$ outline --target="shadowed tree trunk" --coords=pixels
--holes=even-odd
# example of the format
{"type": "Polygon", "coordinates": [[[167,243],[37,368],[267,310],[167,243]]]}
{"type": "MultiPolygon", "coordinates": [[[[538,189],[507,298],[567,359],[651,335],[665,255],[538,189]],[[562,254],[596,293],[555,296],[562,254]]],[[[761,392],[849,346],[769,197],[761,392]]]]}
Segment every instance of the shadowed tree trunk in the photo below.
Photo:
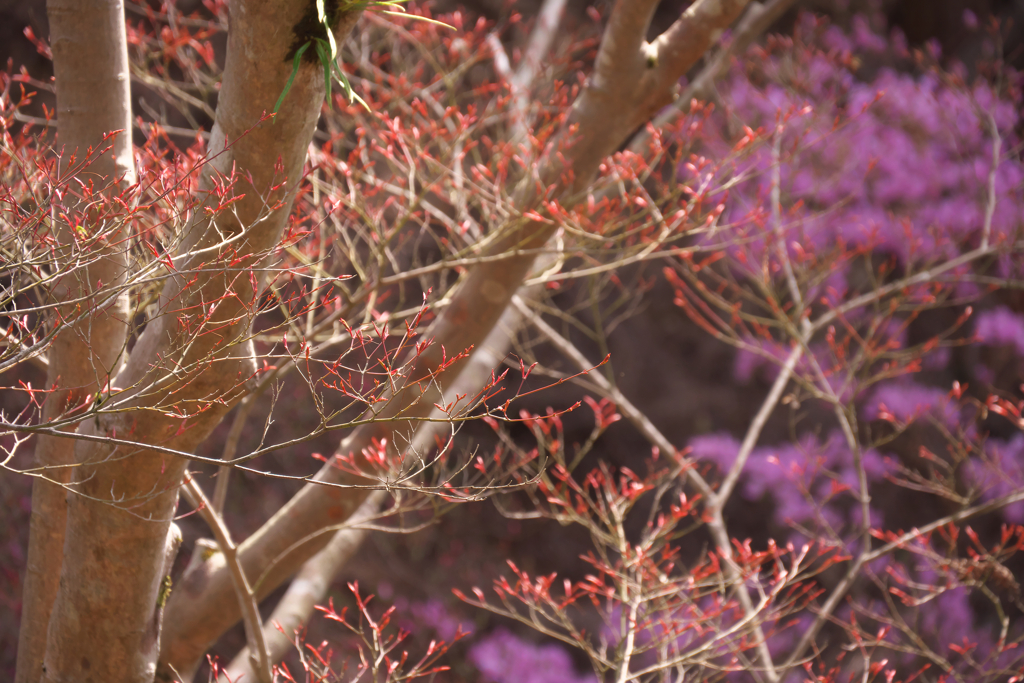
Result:
{"type": "MultiPolygon", "coordinates": [[[[239,2],[231,3],[231,27],[223,83],[210,144],[212,161],[204,170],[200,191],[211,208],[226,198],[220,188],[226,179],[238,180],[231,212],[215,213],[216,226],[203,211],[179,238],[173,264],[177,272],[197,272],[199,278],[169,277],[161,298],[161,315],[149,323],[115,382],[119,414],[106,414],[79,427],[80,436],[109,437],[130,432],[134,440],[188,453],[202,441],[241,395],[254,370],[250,344],[244,341],[253,317],[260,284],[249,276],[280,239],[323,98],[323,76],[313,64],[303,64],[275,124],[260,119],[273,108],[292,71],[288,53],[296,36],[280,27],[298,25],[316,6],[285,2],[239,2]],[[173,404],[195,406],[194,411],[176,417],[168,408],[173,404]],[[188,332],[191,323],[203,332],[194,336],[188,332]]],[[[162,610],[157,598],[176,547],[177,534],[171,522],[186,461],[168,454],[80,439],[75,448],[76,475],[69,501],[63,564],[46,646],[44,680],[150,681],[155,673],[162,610]]],[[[121,42],[94,35],[125,68],[124,17],[119,5],[111,8],[108,21],[121,27],[121,42]]],[[[113,87],[90,86],[82,96],[94,102],[121,95],[127,113],[126,67],[113,87]]],[[[54,50],[58,78],[79,55],[54,50]]],[[[352,28],[358,13],[340,13],[336,28],[342,36],[352,28]]],[[[68,3],[86,16],[97,12],[92,4],[68,3]]]]}

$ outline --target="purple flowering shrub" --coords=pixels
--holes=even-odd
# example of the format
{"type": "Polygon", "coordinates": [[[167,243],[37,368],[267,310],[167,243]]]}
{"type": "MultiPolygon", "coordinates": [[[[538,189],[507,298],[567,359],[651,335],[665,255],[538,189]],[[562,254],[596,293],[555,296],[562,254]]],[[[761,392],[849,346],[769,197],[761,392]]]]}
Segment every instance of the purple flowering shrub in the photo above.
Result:
{"type": "MultiPolygon", "coordinates": [[[[802,543],[825,537],[839,543],[842,535],[860,524],[860,509],[852,505],[857,487],[857,471],[841,434],[837,429],[822,441],[810,433],[794,443],[754,448],[750,455],[738,491],[741,498],[751,501],[759,501],[767,497],[772,500],[775,519],[780,527],[792,530],[788,538],[777,538],[802,543]]],[[[740,442],[729,435],[709,435],[692,439],[690,443],[694,457],[713,463],[723,471],[729,471],[740,449],[740,442]]],[[[884,481],[889,469],[882,455],[874,450],[867,450],[860,457],[869,482],[874,483],[884,481]]],[[[875,522],[880,517],[874,512],[875,522]]]]}
{"type": "MultiPolygon", "coordinates": [[[[721,269],[706,269],[698,278],[681,271],[668,272],[680,305],[710,331],[739,348],[733,374],[742,385],[763,378],[786,390],[795,437],[792,442],[746,449],[732,433],[714,433],[690,439],[692,455],[726,477],[737,476],[736,496],[744,501],[769,505],[773,515],[763,526],[779,540],[831,542],[844,549],[858,569],[839,579],[848,604],[835,612],[834,631],[845,630],[866,661],[885,659],[903,673],[930,668],[954,679],[995,680],[1021,668],[1020,591],[1014,573],[1024,528],[1024,436],[1014,402],[987,396],[999,378],[1014,396],[1024,389],[1016,362],[1009,377],[998,378],[980,361],[967,369],[978,390],[952,382],[964,372],[950,366],[965,347],[995,348],[1024,360],[1024,316],[999,303],[1001,286],[1019,278],[1024,168],[1016,153],[1019,93],[981,80],[967,85],[962,71],[879,69],[868,77],[855,77],[856,66],[872,52],[909,57],[899,33],[885,41],[860,17],[849,35],[804,14],[795,41],[807,40],[809,49],[754,49],[721,89],[723,114],[708,119],[707,157],[724,158],[730,149],[749,147],[728,171],[744,179],[731,190],[719,223],[701,238],[702,245],[726,252],[721,269]],[[982,514],[980,533],[956,523],[958,517],[982,514]],[[947,309],[945,328],[936,329],[928,314],[947,309]],[[988,410],[1011,418],[1017,428],[992,422],[988,410]],[[903,530],[929,526],[918,535],[903,530]]],[[[794,639],[789,636],[773,644],[784,654],[794,639]]],[[[682,167],[683,178],[693,177],[696,166],[682,167]]]]}
{"type": "MultiPolygon", "coordinates": [[[[978,491],[981,498],[986,500],[997,499],[1024,488],[1024,433],[1017,433],[1008,440],[991,439],[984,452],[966,463],[964,475],[967,482],[978,491]]],[[[1017,525],[1024,524],[1024,501],[1006,505],[1001,512],[1006,522],[1017,525]]]]}
{"type": "MultiPolygon", "coordinates": [[[[868,80],[860,80],[852,73],[864,51],[879,51],[888,45],[879,35],[868,40],[866,20],[856,21],[852,37],[817,23],[813,16],[804,13],[793,44],[773,54],[768,48],[756,48],[721,88],[725,114],[710,121],[714,131],[704,140],[720,159],[736,140],[731,131],[739,125],[768,136],[780,135],[778,150],[771,144],[754,146],[738,167],[750,179],[731,192],[723,222],[744,229],[762,227],[772,191],[773,169],[777,165],[788,252],[793,261],[865,249],[896,256],[898,268],[907,272],[928,263],[955,258],[971,240],[978,241],[987,230],[990,242],[1011,240],[1018,234],[1023,199],[1020,192],[1024,168],[1008,151],[1014,148],[1017,102],[983,81],[968,88],[954,75],[932,70],[921,73],[902,73],[885,66],[868,80]],[[990,181],[996,198],[989,218],[987,214],[990,181]],[[1000,148],[993,177],[993,143],[1000,148]],[[800,46],[805,39],[818,45],[800,46]]],[[[838,296],[856,286],[848,263],[808,292],[818,295],[838,296]]],[[[745,247],[734,247],[737,258],[758,264],[766,242],[754,239],[745,247]]],[[[1004,275],[1010,274],[1010,259],[1003,259],[1004,275]]],[[[906,53],[895,38],[894,53],[906,53]]]]}
{"type": "MultiPolygon", "coordinates": [[[[603,393],[655,448],[646,473],[606,467],[573,473],[556,420],[526,416],[546,427],[533,433],[558,464],[549,478],[541,478],[533,513],[588,528],[596,550],[586,558],[593,572],[581,581],[514,572],[495,583],[495,600],[480,591],[463,599],[582,648],[600,676],[613,680],[661,680],[664,675],[737,680],[1011,680],[1024,674],[1022,605],[1017,579],[1024,539],[1024,425],[1019,372],[996,374],[985,354],[1002,353],[1024,361],[1024,316],[1011,309],[1008,292],[1020,279],[1024,168],[1019,156],[1017,75],[968,82],[965,69],[939,70],[936,49],[912,55],[900,34],[881,35],[877,18],[858,17],[848,33],[803,14],[793,39],[775,38],[741,58],[719,88],[715,109],[695,105],[684,128],[692,155],[679,166],[680,182],[690,188],[691,211],[705,219],[691,249],[664,272],[680,309],[707,333],[736,347],[734,380],[751,388],[767,383],[767,397],[745,433],[714,432],[689,438],[688,449],[677,452],[622,394],[603,393]],[[767,427],[784,425],[791,438],[774,444],[760,443],[767,427]],[[738,518],[756,537],[730,540],[728,525],[738,518]]],[[[595,409],[595,434],[603,431],[602,414],[595,409]]]]}
{"type": "Polygon", "coordinates": [[[526,681],[533,683],[598,683],[594,674],[577,674],[569,654],[565,648],[555,643],[537,644],[528,641],[506,629],[499,628],[476,641],[469,649],[469,660],[480,672],[486,683],[518,683],[526,681]]]}
{"type": "Polygon", "coordinates": [[[1004,306],[978,314],[975,325],[975,334],[978,341],[983,344],[993,346],[1010,346],[1018,356],[1024,357],[1024,317],[1009,310],[1004,306]]]}

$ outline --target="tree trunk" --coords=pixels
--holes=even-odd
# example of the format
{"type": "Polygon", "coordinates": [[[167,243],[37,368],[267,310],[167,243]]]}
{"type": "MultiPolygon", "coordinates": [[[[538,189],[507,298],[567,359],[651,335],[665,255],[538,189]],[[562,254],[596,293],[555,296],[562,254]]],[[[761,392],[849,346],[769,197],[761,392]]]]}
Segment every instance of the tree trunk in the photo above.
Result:
{"type": "MultiPolygon", "coordinates": [[[[291,74],[292,28],[315,10],[315,3],[237,0],[230,5],[231,22],[224,76],[209,150],[210,162],[203,170],[200,190],[205,206],[213,209],[231,196],[236,199],[226,211],[215,212],[211,221],[201,206],[194,214],[200,217],[179,234],[173,261],[177,276],[169,278],[161,297],[160,315],[149,323],[115,381],[116,395],[107,401],[110,409],[83,423],[76,449],[78,467],[69,506],[61,584],[49,628],[44,681],[149,681],[155,673],[163,610],[158,601],[174,539],[172,523],[186,459],[144,447],[150,445],[187,454],[202,442],[243,393],[255,370],[248,333],[262,284],[255,274],[280,240],[323,99],[323,74],[318,65],[303,63],[275,122],[260,119],[273,109],[291,74]],[[110,438],[131,439],[131,447],[102,441],[110,438]],[[186,406],[187,414],[175,415],[173,406],[186,406]]],[[[350,11],[339,18],[340,33],[348,34],[358,14],[350,11]]]]}
{"type": "MultiPolygon", "coordinates": [[[[106,199],[135,183],[131,141],[131,115],[125,26],[122,0],[85,3],[74,0],[52,0],[47,4],[57,90],[58,143],[64,148],[60,162],[61,175],[67,173],[73,157],[77,166],[88,158],[88,168],[77,174],[106,199]],[[98,150],[109,147],[109,152],[89,154],[88,149],[98,150]],[[111,131],[122,131],[105,141],[111,131]]],[[[63,274],[49,292],[50,303],[59,305],[49,324],[60,328],[50,345],[46,386],[49,391],[43,410],[42,420],[48,423],[86,405],[116,372],[123,351],[127,329],[127,296],[121,295],[106,301],[124,283],[128,264],[124,230],[106,231],[103,241],[96,238],[100,227],[82,212],[85,202],[72,197],[70,185],[61,212],[80,220],[84,232],[54,218],[57,253],[54,268],[63,274]]],[[[36,683],[41,677],[50,613],[58,591],[63,552],[67,505],[65,485],[70,481],[75,442],[71,439],[40,435],[34,452],[38,463],[46,468],[33,484],[31,523],[16,674],[16,683],[36,683]]]]}

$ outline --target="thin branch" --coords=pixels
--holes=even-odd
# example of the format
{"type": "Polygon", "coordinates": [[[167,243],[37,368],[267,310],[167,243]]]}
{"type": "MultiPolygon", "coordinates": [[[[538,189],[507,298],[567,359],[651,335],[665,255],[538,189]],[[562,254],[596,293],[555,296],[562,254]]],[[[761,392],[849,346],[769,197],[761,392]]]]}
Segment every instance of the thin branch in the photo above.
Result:
{"type": "Polygon", "coordinates": [[[1010,505],[1024,501],[1024,489],[994,499],[988,502],[972,506],[951,514],[925,525],[915,528],[865,555],[865,562],[871,562],[905,545],[916,538],[927,535],[936,530],[946,525],[965,521],[977,516],[1000,510],[1010,505]]]}
{"type": "Polygon", "coordinates": [[[567,0],[546,0],[541,8],[520,64],[512,79],[515,84],[521,88],[527,89],[533,84],[552,45],[563,16],[567,0]]]}
{"type": "MultiPolygon", "coordinates": [[[[388,496],[386,491],[376,491],[364,502],[346,524],[346,528],[336,532],[326,547],[305,563],[276,608],[270,620],[275,627],[265,626],[265,636],[271,657],[275,661],[281,658],[292,645],[290,637],[294,630],[307,622],[315,605],[324,601],[332,582],[355,552],[368,532],[368,523],[379,515],[379,510],[388,496]]],[[[446,395],[470,394],[486,383],[492,371],[501,364],[522,322],[510,307],[489,336],[474,353],[469,363],[462,371],[446,395]]],[[[436,443],[435,437],[444,429],[454,429],[454,423],[444,419],[444,414],[436,410],[429,416],[436,419],[420,425],[405,453],[412,456],[406,460],[421,462],[436,443]]],[[[232,662],[226,671],[227,680],[238,680],[238,676],[251,671],[251,664],[243,651],[232,662]]]]}
{"type": "Polygon", "coordinates": [[[748,428],[736,458],[731,468],[717,492],[717,496],[723,504],[731,494],[745,466],[747,460],[757,442],[769,416],[776,406],[783,392],[793,375],[794,370],[804,352],[804,343],[796,343],[782,366],[768,395],[748,428]]]}
{"type": "MultiPolygon", "coordinates": [[[[331,586],[341,570],[357,551],[369,530],[364,524],[379,516],[379,509],[388,495],[382,491],[371,495],[351,518],[347,527],[337,532],[327,546],[305,564],[293,580],[263,628],[262,637],[270,662],[282,660],[294,646],[293,638],[295,633],[307,623],[315,611],[315,606],[324,602],[329,594],[331,586]]],[[[253,648],[249,645],[235,656],[228,667],[222,671],[222,677],[228,681],[250,680],[258,677],[257,660],[252,656],[253,648]]]]}
{"type": "MultiPolygon", "coordinates": [[[[234,459],[240,437],[259,394],[254,391],[239,404],[236,414],[222,451],[221,460],[228,462],[234,459]]],[[[231,470],[230,466],[219,467],[215,488],[213,503],[213,509],[219,514],[223,512],[226,499],[231,470]]],[[[291,367],[295,366],[293,361],[291,367]]]]}
{"type": "MultiPolygon", "coordinates": [[[[7,332],[6,330],[0,329],[0,342],[9,347],[17,349],[19,355],[33,352],[30,349],[26,348],[20,340],[12,334],[7,332]]],[[[28,362],[37,369],[46,371],[49,365],[47,358],[41,351],[37,351],[32,355],[28,355],[27,358],[23,358],[22,362],[28,362]]]]}
{"type": "MultiPolygon", "coordinates": [[[[711,519],[707,522],[719,552],[724,559],[728,578],[737,588],[736,592],[747,617],[754,626],[754,633],[759,657],[769,681],[779,681],[762,629],[752,618],[757,609],[743,585],[739,568],[734,562],[730,539],[722,513],[722,509],[740,469],[735,467],[729,475],[733,478],[729,488],[723,485],[717,494],[693,466],[686,468],[686,475],[702,494],[711,519]]],[[[563,337],[528,307],[522,299],[514,296],[513,305],[526,321],[540,332],[563,354],[568,358],[615,403],[621,412],[651,443],[671,456],[677,454],[677,449],[650,421],[645,415],[599,372],[594,372],[594,365],[568,340],[563,337]]],[[[801,346],[796,346],[748,432],[744,442],[747,456],[752,449],[768,416],[775,407],[802,351],[801,346]]]]}
{"type": "MultiPolygon", "coordinates": [[[[733,57],[742,53],[777,20],[801,0],[770,0],[766,3],[752,1],[746,12],[737,25],[731,41],[726,45],[719,49],[687,86],[673,104],[654,119],[653,124],[655,128],[662,128],[668,125],[689,108],[694,99],[703,100],[711,99],[715,83],[726,71],[733,57]]],[[[638,152],[646,142],[648,134],[645,130],[639,132],[630,148],[638,152]]]]}
{"type": "Polygon", "coordinates": [[[988,193],[987,202],[985,211],[981,244],[982,249],[988,248],[991,235],[993,215],[997,204],[996,189],[997,170],[1000,163],[1002,140],[994,116],[990,112],[987,117],[992,137],[992,162],[988,177],[987,189],[988,193]]]}
{"type": "Polygon", "coordinates": [[[772,147],[771,201],[772,221],[773,230],[776,240],[776,246],[783,269],[788,289],[795,308],[795,314],[798,320],[802,319],[804,306],[803,297],[795,276],[791,261],[789,257],[782,220],[781,193],[781,149],[784,126],[780,121],[776,126],[772,147]]]}
{"type": "Polygon", "coordinates": [[[1024,489],[995,499],[991,501],[964,509],[907,532],[890,542],[868,553],[858,555],[843,577],[835,587],[819,610],[813,622],[804,632],[787,660],[781,667],[784,672],[799,664],[804,652],[811,646],[821,629],[844,597],[846,593],[858,576],[861,568],[867,563],[878,559],[916,539],[926,535],[946,525],[965,521],[974,517],[999,510],[1007,506],[1024,500],[1024,489]]]}
{"type": "Polygon", "coordinates": [[[273,676],[257,601],[244,572],[238,560],[236,547],[222,518],[211,506],[191,473],[186,472],[183,490],[193,508],[198,511],[213,532],[219,548],[232,575],[239,603],[242,611],[246,634],[252,656],[252,663],[260,683],[273,683],[273,676]]]}
{"type": "Polygon", "coordinates": [[[567,0],[546,0],[540,11],[523,57],[517,69],[513,71],[510,59],[496,33],[487,34],[486,42],[493,55],[495,69],[500,77],[507,82],[512,93],[513,133],[509,141],[515,144],[523,141],[528,137],[531,123],[530,110],[530,89],[550,48],[563,14],[567,0]]]}
{"type": "MultiPolygon", "coordinates": [[[[210,133],[204,130],[185,128],[162,124],[157,122],[148,122],[135,120],[132,127],[148,134],[159,126],[159,129],[169,134],[183,137],[194,138],[198,136],[205,140],[209,139],[210,133]]],[[[19,111],[14,111],[14,118],[20,122],[45,127],[56,127],[58,123],[54,120],[24,114],[19,111]]]]}
{"type": "MultiPolygon", "coordinates": [[[[861,516],[861,551],[819,610],[811,626],[805,631],[783,667],[783,672],[796,665],[858,577],[863,566],[914,539],[943,526],[994,510],[1024,499],[1024,492],[1017,492],[988,503],[965,509],[907,533],[900,538],[873,551],[871,546],[870,499],[866,473],[854,426],[840,404],[839,398],[811,353],[811,361],[823,393],[831,402],[848,446],[853,454],[858,481],[861,516]]],[[[989,178],[989,190],[982,241],[978,248],[942,264],[858,297],[824,314],[812,323],[802,318],[802,330],[805,335],[820,329],[848,311],[877,300],[888,294],[912,285],[932,281],[943,273],[992,253],[993,249],[989,243],[991,220],[996,204],[994,173],[998,165],[1001,143],[994,121],[990,118],[993,136],[993,163],[989,178]]],[[[788,261],[788,251],[783,257],[788,261]]]]}
{"type": "Polygon", "coordinates": [[[528,127],[526,119],[528,112],[528,98],[522,91],[522,86],[516,82],[509,57],[500,39],[496,33],[489,33],[486,38],[486,43],[492,53],[495,70],[499,76],[507,82],[512,92],[513,105],[512,109],[513,127],[513,140],[523,140],[528,135],[528,127]]]}
{"type": "MultiPolygon", "coordinates": [[[[902,289],[937,280],[939,276],[980,259],[995,253],[996,249],[991,246],[985,247],[979,247],[935,266],[901,279],[849,300],[831,309],[817,318],[811,325],[812,332],[819,331],[832,322],[852,310],[872,303],[902,289]]],[[[1024,248],[1024,242],[1018,242],[1011,250],[1016,251],[1024,248]]]]}

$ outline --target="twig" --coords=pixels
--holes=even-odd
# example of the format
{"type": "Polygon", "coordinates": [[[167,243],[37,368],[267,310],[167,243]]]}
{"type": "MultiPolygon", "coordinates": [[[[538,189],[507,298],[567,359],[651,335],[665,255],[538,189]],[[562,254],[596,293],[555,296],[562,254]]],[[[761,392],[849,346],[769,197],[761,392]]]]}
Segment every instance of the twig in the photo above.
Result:
{"type": "MultiPolygon", "coordinates": [[[[986,256],[995,253],[995,247],[979,247],[943,263],[915,274],[890,283],[886,285],[849,300],[838,306],[834,307],[820,316],[812,323],[811,328],[813,332],[819,331],[838,318],[851,310],[867,305],[899,290],[921,284],[925,284],[937,279],[941,275],[986,256]]],[[[1024,249],[1024,242],[1020,242],[1014,246],[1014,250],[1024,249]]]]}
{"type": "MultiPolygon", "coordinates": [[[[813,623],[804,633],[782,668],[787,671],[798,662],[854,582],[863,566],[920,535],[950,523],[1024,499],[1024,492],[1015,493],[992,502],[962,511],[910,532],[899,539],[875,551],[871,549],[870,495],[863,455],[856,436],[856,427],[843,409],[839,397],[812,353],[808,355],[823,395],[831,403],[847,444],[853,455],[859,490],[858,500],[861,513],[861,551],[818,612],[813,623]]],[[[989,191],[981,244],[979,248],[939,266],[870,292],[824,314],[812,323],[802,317],[801,307],[796,308],[800,318],[801,346],[805,346],[812,332],[819,330],[847,311],[863,305],[910,285],[929,281],[961,264],[968,263],[991,252],[990,240],[991,220],[996,205],[995,186],[995,171],[998,166],[1001,142],[994,121],[990,116],[993,138],[993,162],[989,177],[989,191]]],[[[791,268],[787,252],[782,244],[779,256],[787,268],[786,273],[791,289],[795,287],[795,279],[790,279],[791,268]]],[[[773,174],[773,214],[779,222],[779,208],[776,197],[778,178],[773,174]]],[[[778,154],[776,150],[773,172],[777,174],[778,154]]],[[[775,144],[777,150],[780,131],[777,131],[775,144]]],[[[799,302],[798,296],[794,294],[794,301],[799,302]]]]}
{"type": "MultiPolygon", "coordinates": [[[[194,138],[198,136],[205,140],[209,140],[210,132],[203,130],[191,129],[162,124],[154,122],[146,122],[137,120],[133,122],[133,127],[148,134],[152,130],[154,126],[158,126],[165,132],[169,134],[185,137],[194,138]]],[[[15,112],[14,117],[17,121],[31,125],[38,125],[44,127],[56,127],[57,123],[56,120],[27,115],[20,112],[15,112]]]]}
{"type": "Polygon", "coordinates": [[[859,555],[855,560],[819,610],[814,622],[805,630],[799,641],[782,667],[783,671],[799,664],[803,654],[814,640],[849,588],[857,577],[860,569],[867,563],[875,560],[903,546],[914,539],[928,534],[945,525],[965,521],[976,516],[995,511],[1024,500],[1024,489],[979,505],[967,508],[905,533],[896,539],[868,553],[859,555]]]}
{"type": "Polygon", "coordinates": [[[534,82],[541,65],[550,49],[563,16],[567,0],[546,0],[541,8],[522,60],[512,80],[519,88],[528,89],[534,82]]]}
{"type": "Polygon", "coordinates": [[[783,365],[768,395],[748,428],[736,458],[733,464],[718,491],[717,496],[723,504],[731,494],[737,482],[769,416],[776,406],[785,388],[792,377],[796,364],[803,355],[805,340],[799,340],[802,342],[795,345],[783,365]]]}
{"type": "MultiPolygon", "coordinates": [[[[387,496],[384,491],[373,492],[353,515],[347,527],[337,532],[327,546],[305,564],[293,580],[263,628],[262,635],[270,661],[277,661],[283,658],[294,645],[292,638],[296,630],[301,628],[307,623],[314,612],[316,605],[324,602],[339,572],[358,549],[369,530],[359,525],[378,516],[380,508],[387,496]]],[[[236,655],[227,668],[222,671],[222,676],[228,681],[250,680],[257,676],[251,645],[247,646],[236,655]]]]}
{"type": "Polygon", "coordinates": [[[798,320],[802,319],[804,306],[803,299],[788,253],[782,222],[781,197],[781,148],[784,125],[780,122],[776,127],[772,149],[771,202],[773,230],[776,238],[776,246],[783,268],[788,288],[793,301],[796,316],[798,320]]]}
{"type": "MultiPolygon", "coordinates": [[[[0,329],[0,342],[4,343],[6,346],[18,349],[19,354],[32,352],[24,346],[21,341],[12,334],[10,334],[5,330],[0,329]]],[[[26,360],[36,368],[45,371],[49,364],[47,359],[42,352],[35,352],[34,355],[29,355],[26,360]]]]}
{"type": "Polygon", "coordinates": [[[511,138],[517,141],[524,139],[528,133],[528,128],[526,118],[528,101],[515,79],[510,60],[498,36],[494,33],[489,33],[486,42],[491,51],[494,58],[495,70],[508,84],[512,94],[513,103],[512,112],[513,132],[511,138]]]}
{"type": "Polygon", "coordinates": [[[981,504],[969,507],[905,533],[896,539],[872,551],[865,556],[865,561],[869,562],[877,559],[896,549],[900,548],[913,539],[926,535],[943,526],[953,523],[961,522],[973,517],[1002,509],[1009,505],[1019,502],[1024,501],[1024,489],[1022,489],[981,504]]]}
{"type": "MultiPolygon", "coordinates": [[[[312,614],[315,604],[324,602],[332,582],[358,548],[369,529],[365,526],[379,514],[379,510],[388,496],[385,491],[374,491],[353,515],[345,528],[337,532],[326,547],[305,563],[274,611],[269,621],[276,627],[266,626],[264,636],[272,659],[277,660],[293,645],[289,637],[295,629],[306,623],[312,614]]],[[[492,370],[502,362],[521,323],[514,310],[510,307],[493,331],[474,353],[469,362],[447,393],[449,395],[470,394],[486,383],[492,370]]],[[[408,460],[421,460],[424,454],[435,446],[435,436],[443,429],[452,427],[450,422],[439,419],[424,423],[417,431],[405,453],[414,455],[408,460]]],[[[226,671],[228,680],[238,680],[239,676],[253,671],[251,662],[243,650],[232,662],[226,671]]],[[[442,417],[441,411],[435,411],[430,417],[442,417]]]]}
{"type": "MultiPolygon", "coordinates": [[[[735,480],[736,474],[729,489],[722,488],[717,494],[694,467],[686,468],[686,475],[702,494],[711,519],[707,522],[718,550],[724,560],[728,578],[737,588],[736,592],[746,615],[752,622],[759,657],[769,681],[779,681],[761,626],[752,619],[757,609],[742,584],[740,571],[733,558],[728,531],[721,511],[735,480]]],[[[678,450],[650,421],[645,415],[599,372],[593,372],[594,367],[578,349],[529,308],[521,298],[515,296],[512,303],[527,322],[534,327],[582,371],[588,373],[588,379],[596,384],[617,407],[620,411],[651,443],[671,457],[678,450]]],[[[777,403],[802,351],[802,346],[796,346],[758,415],[752,424],[744,441],[748,454],[752,449],[768,416],[777,403]]]]}
{"type": "Polygon", "coordinates": [[[487,35],[486,42],[493,55],[495,68],[499,76],[507,82],[512,93],[513,103],[513,125],[514,131],[511,139],[512,143],[520,143],[528,137],[530,121],[529,90],[534,81],[545,56],[550,48],[565,8],[566,0],[545,0],[538,17],[523,58],[517,70],[513,72],[511,62],[498,36],[494,32],[487,35]]]}
{"type": "Polygon", "coordinates": [[[988,248],[990,241],[993,217],[997,202],[996,191],[996,181],[997,171],[1000,161],[1001,146],[1002,142],[994,116],[989,112],[988,121],[992,137],[992,163],[988,177],[988,194],[985,212],[981,245],[983,249],[988,248]]]}
{"type": "MultiPolygon", "coordinates": [[[[245,398],[239,405],[233,422],[222,452],[221,459],[226,462],[233,460],[242,431],[255,404],[258,393],[254,392],[245,398]]],[[[218,471],[212,505],[214,510],[219,514],[223,512],[226,499],[231,470],[231,466],[221,466],[218,471]]]]}
{"type": "MultiPolygon", "coordinates": [[[[689,108],[693,99],[706,100],[710,98],[715,81],[719,79],[734,56],[744,51],[781,16],[799,1],[797,0],[770,0],[766,3],[752,2],[744,15],[737,25],[732,39],[728,45],[720,48],[688,86],[682,92],[673,105],[657,116],[652,123],[656,129],[667,126],[689,108]]],[[[643,149],[649,139],[649,135],[646,130],[641,130],[635,137],[630,146],[631,151],[637,152],[643,149]]]]}
{"type": "Polygon", "coordinates": [[[236,547],[231,539],[230,534],[220,515],[212,508],[198,484],[190,473],[186,471],[183,490],[193,508],[198,511],[213,532],[218,545],[231,572],[242,613],[249,647],[253,655],[253,665],[260,683],[272,683],[273,679],[262,623],[256,599],[237,557],[236,547]]]}

